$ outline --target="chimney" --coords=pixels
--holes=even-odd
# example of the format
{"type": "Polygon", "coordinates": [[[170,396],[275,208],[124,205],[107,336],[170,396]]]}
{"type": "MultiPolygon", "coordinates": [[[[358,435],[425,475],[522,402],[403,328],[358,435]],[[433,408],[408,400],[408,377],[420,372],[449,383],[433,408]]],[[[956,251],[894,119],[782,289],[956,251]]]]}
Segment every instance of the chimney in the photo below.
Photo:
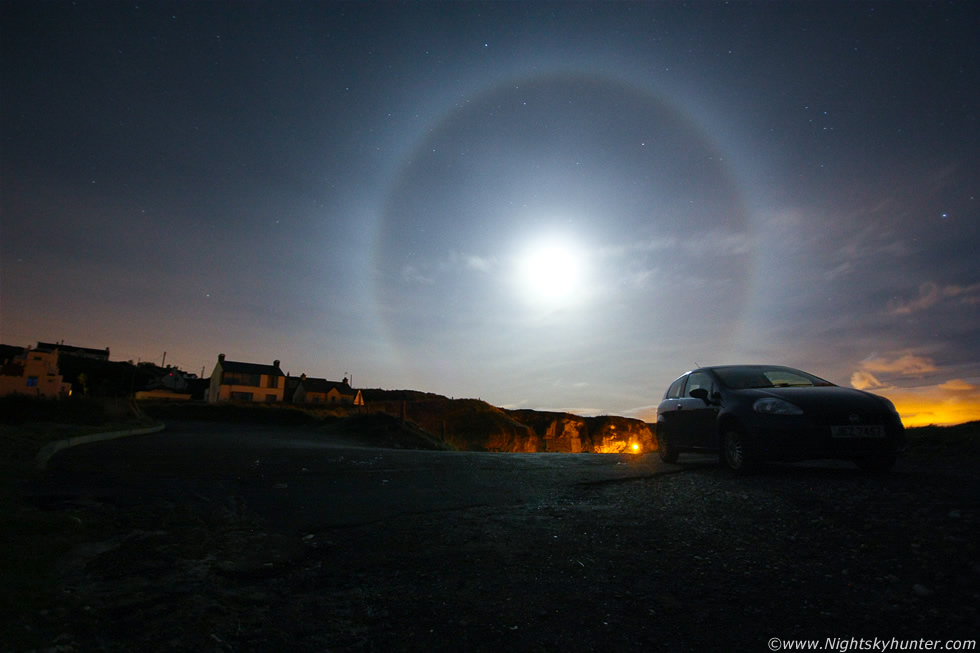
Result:
{"type": "Polygon", "coordinates": [[[301,377],[301,381],[305,381],[306,379],[307,378],[305,373],[302,373],[300,379],[301,377]]]}
{"type": "Polygon", "coordinates": [[[274,360],[273,365],[274,367],[278,369],[280,366],[280,360],[274,360]]]}
{"type": "Polygon", "coordinates": [[[224,362],[225,358],[225,354],[224,353],[220,353],[218,356],[218,362],[224,362]]]}

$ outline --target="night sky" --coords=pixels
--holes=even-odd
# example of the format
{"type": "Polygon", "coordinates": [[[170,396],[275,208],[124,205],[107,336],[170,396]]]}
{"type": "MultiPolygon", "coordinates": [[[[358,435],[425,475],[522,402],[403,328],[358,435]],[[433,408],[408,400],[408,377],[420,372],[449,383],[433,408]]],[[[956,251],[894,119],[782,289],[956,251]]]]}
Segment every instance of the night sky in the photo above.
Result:
{"type": "Polygon", "coordinates": [[[840,384],[870,389],[895,400],[907,425],[980,419],[980,143],[978,139],[980,2],[346,3],[306,2],[3,2],[0,106],[0,341],[22,347],[43,340],[112,350],[112,359],[164,362],[207,377],[221,352],[231,360],[281,364],[284,371],[338,380],[348,374],[357,388],[408,388],[488,401],[498,406],[626,415],[650,420],[669,381],[698,364],[766,362],[796,366],[840,384]]]}

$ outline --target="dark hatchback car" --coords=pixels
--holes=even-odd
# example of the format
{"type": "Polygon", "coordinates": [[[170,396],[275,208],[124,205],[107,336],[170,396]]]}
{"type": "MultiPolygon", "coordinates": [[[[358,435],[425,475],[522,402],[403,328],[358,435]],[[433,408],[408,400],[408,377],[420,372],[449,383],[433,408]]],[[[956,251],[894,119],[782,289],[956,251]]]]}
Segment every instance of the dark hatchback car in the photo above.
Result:
{"type": "Polygon", "coordinates": [[[851,459],[863,470],[879,472],[891,470],[905,442],[904,428],[895,407],[888,399],[863,391],[841,387],[806,372],[784,366],[740,365],[699,368],[683,375],[671,384],[657,409],[657,434],[661,459],[669,463],[676,462],[679,454],[687,452],[718,453],[721,463],[739,474],[749,472],[765,461],[797,461],[811,459],[851,459]]]}

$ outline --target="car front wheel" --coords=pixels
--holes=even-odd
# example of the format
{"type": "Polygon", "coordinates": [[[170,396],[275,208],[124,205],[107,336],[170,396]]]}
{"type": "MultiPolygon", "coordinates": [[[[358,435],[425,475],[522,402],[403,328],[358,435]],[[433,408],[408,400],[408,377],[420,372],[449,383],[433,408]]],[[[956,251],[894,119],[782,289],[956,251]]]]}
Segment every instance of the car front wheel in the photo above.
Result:
{"type": "Polygon", "coordinates": [[[720,457],[722,464],[738,475],[746,474],[754,470],[756,466],[756,462],[749,448],[744,432],[739,426],[729,425],[723,429],[720,457]]]}
{"type": "Polygon", "coordinates": [[[679,453],[676,448],[672,445],[666,433],[658,433],[658,452],[661,458],[665,463],[672,464],[676,463],[678,458],[679,453]]]}

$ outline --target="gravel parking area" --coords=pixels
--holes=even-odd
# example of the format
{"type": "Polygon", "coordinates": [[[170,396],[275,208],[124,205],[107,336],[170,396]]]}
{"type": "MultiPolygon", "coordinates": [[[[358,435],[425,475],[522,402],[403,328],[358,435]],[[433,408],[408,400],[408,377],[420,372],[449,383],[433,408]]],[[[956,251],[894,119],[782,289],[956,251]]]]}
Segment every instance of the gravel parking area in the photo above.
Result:
{"type": "MultiPolygon", "coordinates": [[[[649,458],[633,471],[558,483],[532,500],[408,512],[341,526],[280,527],[253,511],[232,483],[226,496],[188,493],[182,499],[81,497],[50,503],[49,509],[69,511],[81,521],[101,524],[102,539],[81,546],[63,561],[61,593],[50,606],[16,627],[47,651],[209,650],[252,651],[524,650],[528,651],[767,650],[770,638],[976,639],[980,586],[977,538],[979,483],[971,462],[950,458],[902,462],[890,476],[870,476],[844,464],[774,465],[755,477],[735,478],[717,467],[712,459],[693,456],[672,467],[649,458]]],[[[272,474],[259,481],[272,489],[289,482],[272,474]]]]}
{"type": "Polygon", "coordinates": [[[347,639],[330,643],[362,650],[392,647],[425,650],[452,642],[471,650],[506,648],[525,650],[765,650],[769,638],[975,638],[980,594],[980,567],[976,560],[978,482],[943,470],[907,469],[887,478],[870,478],[847,467],[782,466],[750,479],[734,479],[709,462],[650,478],[591,483],[574,488],[546,504],[493,513],[478,512],[413,521],[392,533],[358,533],[357,546],[366,551],[373,536],[386,542],[384,549],[350,563],[356,574],[324,566],[308,572],[329,586],[348,584],[348,596],[356,597],[362,619],[347,639]]]}

